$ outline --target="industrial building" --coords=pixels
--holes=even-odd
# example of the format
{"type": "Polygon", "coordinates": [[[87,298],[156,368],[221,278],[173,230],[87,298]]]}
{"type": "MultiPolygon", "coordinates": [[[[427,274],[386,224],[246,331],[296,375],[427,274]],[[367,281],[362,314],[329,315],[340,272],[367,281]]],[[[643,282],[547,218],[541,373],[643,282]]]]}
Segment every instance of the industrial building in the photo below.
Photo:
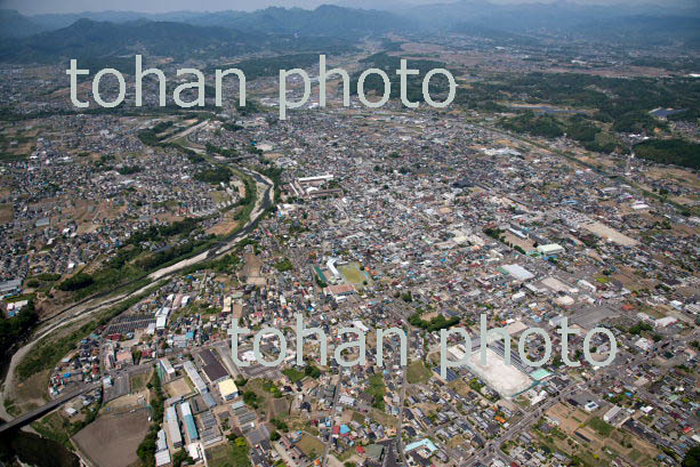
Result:
{"type": "Polygon", "coordinates": [[[183,363],[183,368],[195,387],[195,388],[199,393],[203,393],[208,390],[207,386],[192,362],[188,360],[183,363]]]}
{"type": "Polygon", "coordinates": [[[561,245],[554,243],[550,244],[542,245],[537,246],[537,251],[546,257],[558,255],[564,253],[565,249],[561,245]]]}
{"type": "Polygon", "coordinates": [[[202,369],[206,377],[211,384],[215,384],[229,377],[229,374],[218,359],[211,350],[205,349],[198,355],[202,362],[202,369]]]}
{"type": "Polygon", "coordinates": [[[218,383],[218,388],[220,393],[222,397],[225,401],[229,401],[235,399],[238,395],[238,388],[232,378],[228,378],[218,383]]]}
{"type": "Polygon", "coordinates": [[[166,421],[167,433],[170,440],[171,444],[174,448],[178,448],[182,447],[183,443],[182,437],[179,424],[177,413],[175,406],[171,406],[166,409],[166,415],[165,413],[166,421]]]}
{"type": "Polygon", "coordinates": [[[184,424],[185,429],[190,442],[194,441],[199,439],[199,434],[191,408],[190,403],[186,401],[180,405],[180,410],[184,424]]]}

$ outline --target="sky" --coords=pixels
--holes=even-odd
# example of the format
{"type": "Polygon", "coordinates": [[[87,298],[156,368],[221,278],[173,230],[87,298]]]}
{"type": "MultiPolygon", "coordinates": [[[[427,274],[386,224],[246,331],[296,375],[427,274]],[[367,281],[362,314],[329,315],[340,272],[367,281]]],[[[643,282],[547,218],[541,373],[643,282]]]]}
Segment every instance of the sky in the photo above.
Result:
{"type": "MultiPolygon", "coordinates": [[[[24,14],[65,13],[73,13],[89,11],[102,11],[109,10],[154,13],[178,11],[216,11],[229,10],[250,11],[271,6],[314,8],[321,4],[328,3],[341,4],[346,7],[357,3],[352,0],[181,0],[120,0],[117,4],[112,0],[0,0],[0,8],[15,9],[24,14]]],[[[639,4],[650,3],[652,0],[574,0],[579,3],[600,4],[639,4]]],[[[455,0],[379,0],[380,3],[390,4],[397,3],[419,4],[446,3],[455,0]]],[[[494,3],[547,3],[559,0],[490,0],[494,3]]],[[[366,0],[361,2],[362,8],[367,8],[373,2],[366,0]]],[[[686,2],[695,0],[681,0],[686,2]]],[[[661,0],[665,2],[670,0],[661,0]]]]}

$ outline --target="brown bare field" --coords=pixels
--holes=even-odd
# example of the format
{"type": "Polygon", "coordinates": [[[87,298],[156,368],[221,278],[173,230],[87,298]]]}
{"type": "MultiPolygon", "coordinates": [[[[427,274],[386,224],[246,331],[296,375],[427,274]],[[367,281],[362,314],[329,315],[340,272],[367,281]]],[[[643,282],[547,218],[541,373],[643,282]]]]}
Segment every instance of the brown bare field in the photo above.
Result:
{"type": "Polygon", "coordinates": [[[0,176],[0,199],[7,197],[11,195],[13,191],[13,182],[11,178],[7,177],[0,176]]]}
{"type": "Polygon", "coordinates": [[[98,419],[76,434],[72,439],[79,451],[95,465],[102,467],[121,467],[134,464],[139,461],[136,452],[138,446],[145,436],[148,429],[149,410],[144,408],[118,415],[107,415],[98,417],[98,419]]]}
{"type": "Polygon", "coordinates": [[[290,400],[286,398],[281,398],[277,399],[271,399],[269,403],[269,419],[276,418],[284,419],[289,416],[290,410],[290,400]]]}
{"type": "Polygon", "coordinates": [[[260,274],[262,263],[258,257],[253,254],[244,255],[245,264],[242,272],[245,279],[248,283],[253,284],[258,283],[262,278],[260,274]]]}
{"type": "Polygon", "coordinates": [[[164,388],[170,397],[181,397],[191,393],[192,391],[185,378],[180,378],[165,384],[164,388]]]}
{"type": "Polygon", "coordinates": [[[534,241],[531,239],[523,239],[515,235],[510,232],[505,232],[504,236],[507,242],[520,247],[526,252],[530,251],[534,249],[534,241]]]}
{"type": "Polygon", "coordinates": [[[688,170],[672,167],[654,166],[645,172],[646,176],[660,180],[671,180],[682,185],[693,188],[697,190],[700,189],[700,175],[688,170]]]}
{"type": "Polygon", "coordinates": [[[630,290],[635,291],[646,288],[647,289],[653,289],[657,283],[656,279],[645,279],[641,277],[635,275],[632,270],[630,270],[623,268],[620,272],[614,275],[613,278],[622,282],[625,287],[630,290]]]}
{"type": "Polygon", "coordinates": [[[588,417],[588,414],[577,409],[573,409],[566,405],[559,403],[547,411],[547,415],[558,420],[560,423],[560,428],[567,433],[572,433],[582,425],[588,417]]]}
{"type": "Polygon", "coordinates": [[[222,221],[207,229],[207,233],[215,235],[224,235],[228,234],[232,232],[239,226],[239,222],[234,219],[234,210],[228,210],[224,215],[222,221]]]}
{"type": "Polygon", "coordinates": [[[13,221],[14,217],[14,213],[12,205],[7,204],[3,205],[0,205],[0,225],[9,223],[13,221]]]}
{"type": "Polygon", "coordinates": [[[284,155],[282,153],[276,152],[267,152],[269,153],[265,153],[264,157],[269,160],[275,160],[280,158],[284,155]]]}
{"type": "Polygon", "coordinates": [[[11,395],[16,407],[20,412],[24,413],[42,405],[47,401],[49,376],[49,370],[45,370],[34,375],[23,381],[17,383],[11,395]]]}
{"type": "Polygon", "coordinates": [[[388,428],[394,428],[398,427],[399,422],[398,418],[373,408],[370,414],[372,419],[383,425],[388,428]]]}
{"type": "Polygon", "coordinates": [[[128,408],[142,407],[148,396],[148,390],[144,390],[137,393],[125,395],[111,401],[105,405],[104,409],[108,409],[107,412],[117,411],[118,412],[128,408]]]}

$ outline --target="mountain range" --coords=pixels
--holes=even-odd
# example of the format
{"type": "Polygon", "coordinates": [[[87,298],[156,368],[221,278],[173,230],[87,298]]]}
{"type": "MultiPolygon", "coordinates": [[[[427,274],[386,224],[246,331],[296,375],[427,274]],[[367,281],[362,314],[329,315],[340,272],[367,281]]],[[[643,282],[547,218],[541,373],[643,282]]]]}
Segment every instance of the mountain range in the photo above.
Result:
{"type": "Polygon", "coordinates": [[[13,10],[0,10],[0,61],[23,62],[50,62],[60,58],[79,56],[91,58],[117,56],[137,51],[176,57],[204,55],[230,56],[271,47],[288,51],[347,48],[368,36],[381,36],[390,32],[420,36],[449,32],[496,37],[523,37],[532,38],[558,36],[567,40],[578,39],[640,45],[676,45],[680,47],[700,48],[700,5],[671,7],[616,5],[586,5],[565,0],[548,3],[497,4],[482,0],[466,0],[428,5],[409,5],[396,0],[388,0],[381,5],[389,10],[373,10],[324,5],[312,10],[275,7],[249,12],[232,11],[212,12],[176,12],[157,14],[108,11],[95,13],[23,15],[13,10]]]}

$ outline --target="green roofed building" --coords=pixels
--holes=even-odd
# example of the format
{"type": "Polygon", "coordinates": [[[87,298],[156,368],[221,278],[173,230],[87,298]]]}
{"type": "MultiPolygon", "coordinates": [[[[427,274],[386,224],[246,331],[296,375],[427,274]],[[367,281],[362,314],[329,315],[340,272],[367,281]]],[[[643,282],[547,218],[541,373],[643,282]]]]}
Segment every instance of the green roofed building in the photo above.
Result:
{"type": "Polygon", "coordinates": [[[328,281],[325,275],[321,269],[317,266],[314,266],[314,268],[321,282],[328,283],[328,281]]]}

